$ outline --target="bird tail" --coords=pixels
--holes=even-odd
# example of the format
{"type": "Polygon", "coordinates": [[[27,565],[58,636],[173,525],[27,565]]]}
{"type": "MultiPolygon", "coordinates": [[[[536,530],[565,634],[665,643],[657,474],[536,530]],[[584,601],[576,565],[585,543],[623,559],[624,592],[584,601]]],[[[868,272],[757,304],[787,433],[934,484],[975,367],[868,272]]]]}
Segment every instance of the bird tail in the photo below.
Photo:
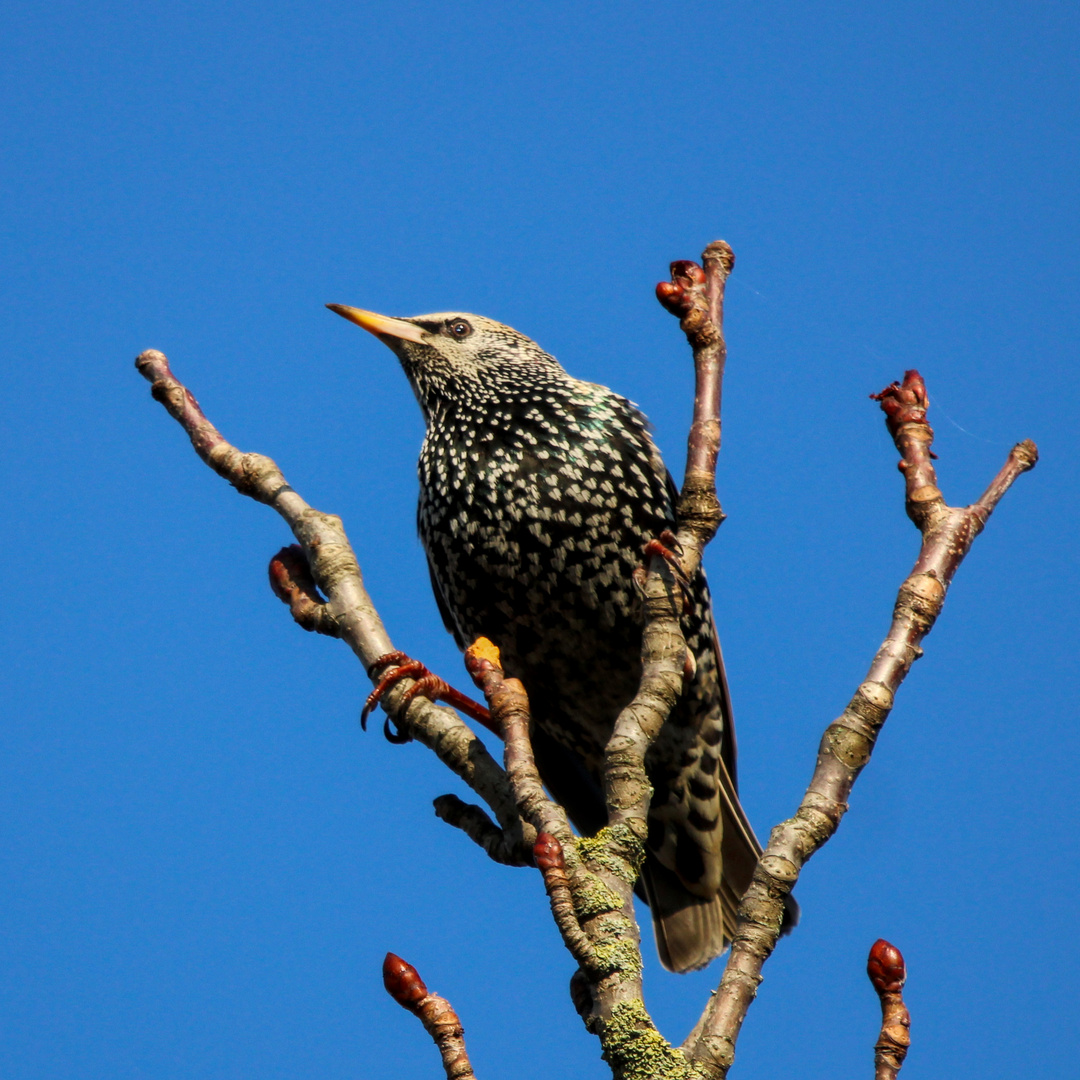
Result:
{"type": "MultiPolygon", "coordinates": [[[[734,936],[738,906],[751,881],[762,849],[741,805],[734,783],[724,763],[720,762],[717,773],[720,807],[722,873],[718,890],[711,896],[700,896],[653,854],[647,855],[640,879],[641,890],[651,910],[658,952],[662,963],[669,970],[681,973],[701,968],[723,952],[734,936]]],[[[785,900],[782,933],[787,934],[799,921],[799,906],[790,894],[785,900]]]]}
{"type": "Polygon", "coordinates": [[[720,894],[705,899],[689,891],[676,874],[650,855],[642,868],[640,882],[651,912],[658,955],[664,967],[674,972],[683,973],[704,967],[723,951],[730,937],[730,931],[726,934],[724,904],[720,894]]]}

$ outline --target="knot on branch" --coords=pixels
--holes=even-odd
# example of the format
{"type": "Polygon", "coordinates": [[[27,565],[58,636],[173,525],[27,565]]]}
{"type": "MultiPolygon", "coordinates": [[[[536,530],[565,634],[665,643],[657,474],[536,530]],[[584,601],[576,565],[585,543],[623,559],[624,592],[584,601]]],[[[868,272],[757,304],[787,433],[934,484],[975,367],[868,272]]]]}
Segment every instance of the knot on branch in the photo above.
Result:
{"type": "Polygon", "coordinates": [[[917,626],[921,637],[928,634],[943,606],[946,592],[945,586],[934,573],[921,573],[910,576],[903,584],[899,590],[894,612],[894,619],[907,619],[917,626]]]}
{"type": "Polygon", "coordinates": [[[580,968],[574,972],[570,980],[569,989],[571,1000],[575,1010],[585,1023],[587,1028],[591,1033],[594,1029],[592,1017],[593,1003],[593,996],[589,980],[585,973],[580,968]]]}
{"type": "Polygon", "coordinates": [[[735,255],[733,250],[727,242],[721,239],[709,243],[703,253],[703,262],[707,273],[714,274],[723,281],[730,275],[735,265],[735,255]]]}
{"type": "Polygon", "coordinates": [[[1039,453],[1036,445],[1032,440],[1028,439],[1016,444],[1011,453],[1015,458],[1021,471],[1028,471],[1036,465],[1039,459],[1039,453]]]}

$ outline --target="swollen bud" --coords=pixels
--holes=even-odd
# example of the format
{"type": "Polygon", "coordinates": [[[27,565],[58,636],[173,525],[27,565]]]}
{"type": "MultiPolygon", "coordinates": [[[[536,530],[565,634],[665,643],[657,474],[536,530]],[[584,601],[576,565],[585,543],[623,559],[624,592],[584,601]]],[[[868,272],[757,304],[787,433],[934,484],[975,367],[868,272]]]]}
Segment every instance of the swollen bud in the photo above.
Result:
{"type": "Polygon", "coordinates": [[[702,266],[691,260],[678,260],[670,264],[671,277],[676,280],[681,279],[687,284],[694,285],[705,284],[706,276],[702,266]]]}
{"type": "Polygon", "coordinates": [[[660,303],[672,314],[680,315],[685,305],[685,294],[682,286],[670,281],[662,281],[656,285],[656,296],[660,303]]]}
{"type": "Polygon", "coordinates": [[[414,1012],[421,1001],[428,997],[428,990],[414,967],[393,953],[388,952],[384,960],[383,969],[383,977],[384,987],[394,1000],[403,1007],[414,1012]]]}
{"type": "Polygon", "coordinates": [[[565,869],[565,865],[562,846],[557,838],[550,833],[542,832],[538,834],[533,850],[536,867],[543,872],[554,869],[565,869]]]}
{"type": "Polygon", "coordinates": [[[268,570],[271,588],[277,597],[285,603],[290,603],[293,593],[304,583],[303,578],[310,579],[310,572],[302,549],[297,543],[283,548],[273,557],[269,564],[268,570]]]}
{"type": "Polygon", "coordinates": [[[895,435],[899,427],[905,423],[925,423],[929,400],[924,381],[919,372],[913,369],[905,372],[903,384],[894,382],[880,392],[870,395],[871,399],[878,401],[886,416],[887,425],[891,434],[895,435]]]}
{"type": "Polygon", "coordinates": [[[906,979],[906,967],[901,953],[895,946],[883,939],[878,939],[870,949],[867,965],[867,973],[875,989],[879,995],[886,993],[896,993],[900,991],[906,979]]]}

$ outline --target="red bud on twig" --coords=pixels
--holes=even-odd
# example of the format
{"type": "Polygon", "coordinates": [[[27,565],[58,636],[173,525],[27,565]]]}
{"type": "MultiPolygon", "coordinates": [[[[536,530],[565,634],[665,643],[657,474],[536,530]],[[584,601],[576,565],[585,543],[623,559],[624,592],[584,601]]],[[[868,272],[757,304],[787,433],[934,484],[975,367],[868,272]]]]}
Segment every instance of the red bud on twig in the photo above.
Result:
{"type": "Polygon", "coordinates": [[[867,973],[878,994],[899,992],[906,980],[906,968],[902,954],[895,946],[882,938],[875,942],[870,951],[867,966],[867,973]]]}
{"type": "Polygon", "coordinates": [[[878,401],[886,415],[886,421],[889,432],[894,438],[900,426],[906,423],[925,423],[929,402],[924,380],[917,370],[912,369],[905,372],[903,384],[894,382],[880,392],[870,395],[871,399],[878,401]]]}
{"type": "Polygon", "coordinates": [[[701,266],[692,260],[678,260],[670,263],[670,271],[673,280],[685,285],[703,285],[706,280],[705,272],[701,266]]]}
{"type": "Polygon", "coordinates": [[[393,953],[388,952],[384,960],[383,969],[383,980],[385,989],[398,1004],[412,1012],[416,1013],[421,1002],[428,997],[428,989],[414,967],[393,953]]]}
{"type": "Polygon", "coordinates": [[[310,572],[307,567],[300,545],[294,544],[283,548],[270,561],[268,569],[271,587],[276,596],[285,603],[289,603],[299,586],[297,579],[305,575],[310,580],[310,572]]]}
{"type": "Polygon", "coordinates": [[[565,870],[563,850],[559,841],[553,834],[542,832],[537,835],[533,850],[536,867],[544,872],[554,869],[565,870]]]}
{"type": "Polygon", "coordinates": [[[683,289],[680,285],[670,281],[662,281],[656,285],[656,295],[658,300],[668,311],[677,316],[682,315],[685,305],[685,294],[683,289]]]}

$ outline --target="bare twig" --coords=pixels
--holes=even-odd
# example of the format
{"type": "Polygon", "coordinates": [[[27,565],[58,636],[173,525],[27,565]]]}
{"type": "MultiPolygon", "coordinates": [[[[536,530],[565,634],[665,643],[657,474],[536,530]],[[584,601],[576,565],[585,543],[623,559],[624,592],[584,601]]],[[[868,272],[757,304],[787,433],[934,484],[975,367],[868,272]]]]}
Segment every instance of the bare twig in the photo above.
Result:
{"type": "Polygon", "coordinates": [[[465,666],[477,687],[482,690],[490,708],[492,724],[505,743],[504,763],[521,818],[534,826],[537,831],[555,834],[565,845],[572,842],[572,831],[564,810],[547,797],[533,755],[529,733],[530,717],[528,699],[522,684],[518,679],[504,677],[498,648],[486,638],[479,638],[465,652],[465,666]]]}
{"type": "Polygon", "coordinates": [[[733,1061],[736,1038],[761,978],[761,970],[780,934],[784,897],[790,892],[804,863],[836,832],[853,784],[872,753],[876,738],[892,707],[896,693],[941,610],[950,581],[1000,498],[1020,474],[1034,466],[1038,456],[1034,443],[1026,441],[1013,448],[1005,464],[980,499],[969,507],[947,507],[938,487],[930,451],[934,433],[925,420],[928,403],[924,382],[916,371],[908,371],[902,384],[895,383],[873,397],[880,402],[902,461],[908,514],[922,533],[921,550],[911,572],[900,588],[889,633],[870,666],[869,673],[842,715],[824,731],[814,775],[796,815],[775,828],[739,910],[738,930],[717,993],[711,999],[694,1043],[687,1048],[696,1064],[710,1078],[724,1078],[733,1061]]]}
{"type": "Polygon", "coordinates": [[[448,1080],[476,1080],[465,1046],[463,1028],[455,1011],[447,1000],[438,995],[430,993],[414,967],[391,952],[386,954],[383,967],[383,979],[386,990],[396,1002],[419,1018],[439,1050],[448,1080]]]}
{"type": "Polygon", "coordinates": [[[655,553],[650,559],[648,574],[639,580],[644,600],[645,616],[642,651],[643,674],[637,695],[618,717],[605,753],[604,776],[610,826],[625,825],[644,841],[651,788],[644,770],[644,756],[680,697],[686,666],[686,651],[680,623],[680,606],[673,601],[679,577],[688,582],[697,573],[705,545],[712,539],[724,517],[715,490],[715,472],[721,437],[720,413],[726,346],[723,334],[723,300],[726,281],[734,265],[734,254],[725,241],[717,240],[704,249],[703,267],[687,259],[671,263],[671,281],[656,285],[659,302],[676,315],[692,349],[695,369],[695,396],[693,418],[688,438],[686,469],[677,509],[674,548],[667,560],[655,553]],[[677,561],[679,574],[673,575],[669,561],[677,561]]]}
{"type": "MultiPolygon", "coordinates": [[[[271,570],[276,590],[303,626],[333,628],[359,658],[366,671],[376,659],[393,651],[392,643],[364,587],[360,569],[339,517],[314,510],[291,488],[272,459],[256,453],[243,453],[226,441],[205,416],[191,392],[175,378],[163,353],[150,349],[136,358],[136,367],[152,385],[152,393],[187,432],[198,455],[241,493],[275,509],[290,527],[302,551],[287,549],[276,557],[281,572],[271,570]],[[310,570],[310,589],[298,577],[301,554],[310,570]],[[328,599],[323,603],[315,587],[328,599]]],[[[518,843],[532,844],[535,835],[524,836],[506,776],[478,739],[455,713],[420,697],[400,707],[412,680],[403,680],[388,695],[388,710],[399,727],[434,751],[437,756],[489,804],[501,825],[518,843]]]]}
{"type": "Polygon", "coordinates": [[[670,311],[680,317],[680,324],[692,348],[695,367],[695,394],[693,418],[689,434],[685,475],[677,508],[678,540],[689,556],[683,558],[683,570],[689,576],[696,568],[693,559],[700,560],[702,551],[724,519],[715,486],[715,472],[722,434],[721,406],[726,347],[723,331],[723,306],[726,282],[734,266],[735,254],[725,241],[719,240],[708,245],[702,256],[703,267],[688,260],[671,263],[671,282],[660,282],[656,290],[658,299],[670,311]]]}
{"type": "Polygon", "coordinates": [[[875,1046],[875,1080],[894,1080],[902,1066],[910,1045],[910,1014],[903,1000],[902,991],[906,978],[906,969],[903,957],[899,950],[885,939],[879,939],[870,949],[867,966],[867,974],[879,997],[882,1011],[882,1023],[878,1040],[875,1046]]]}
{"type": "Polygon", "coordinates": [[[451,793],[435,797],[433,804],[437,816],[446,823],[462,831],[479,846],[495,862],[510,866],[532,866],[531,852],[521,839],[497,826],[480,806],[467,803],[451,793]]]}
{"type": "Polygon", "coordinates": [[[582,930],[575,906],[561,843],[552,833],[540,832],[534,847],[534,857],[537,868],[541,871],[551,907],[553,918],[561,933],[568,948],[583,970],[596,968],[596,952],[587,934],[582,930]]]}
{"type": "Polygon", "coordinates": [[[647,574],[639,579],[644,603],[645,624],[642,648],[642,677],[637,695],[617,719],[605,753],[604,776],[609,825],[628,827],[642,843],[645,837],[651,788],[644,767],[644,756],[681,695],[687,664],[680,619],[681,606],[673,600],[680,586],[677,577],[689,582],[698,571],[705,545],[712,539],[724,517],[716,494],[715,472],[721,437],[720,411],[726,350],[722,326],[724,286],[734,264],[734,253],[722,239],[709,244],[703,255],[704,268],[688,260],[671,263],[671,281],[658,284],[656,292],[661,304],[678,317],[692,349],[695,368],[694,414],[688,438],[686,471],[677,509],[674,548],[667,559],[653,553],[647,574]],[[680,574],[673,574],[670,561],[677,561],[680,574]]]}

